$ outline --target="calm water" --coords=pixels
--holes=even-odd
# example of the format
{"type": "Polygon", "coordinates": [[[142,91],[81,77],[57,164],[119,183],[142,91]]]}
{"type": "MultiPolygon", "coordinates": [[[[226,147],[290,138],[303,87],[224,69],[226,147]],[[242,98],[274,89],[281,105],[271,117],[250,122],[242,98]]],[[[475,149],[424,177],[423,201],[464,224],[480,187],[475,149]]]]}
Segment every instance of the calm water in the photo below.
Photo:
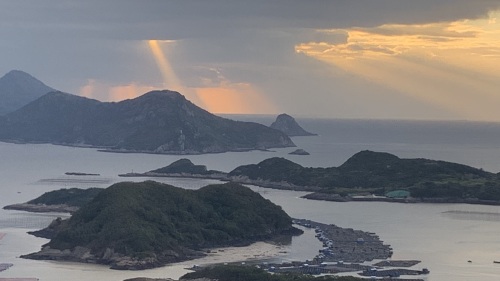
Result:
{"type": "MultiPolygon", "coordinates": [[[[264,196],[283,207],[291,216],[374,232],[394,248],[394,259],[419,259],[423,261],[417,268],[427,267],[432,271],[427,280],[500,280],[500,266],[492,261],[500,259],[500,207],[440,204],[401,204],[356,202],[340,203],[303,200],[298,198],[305,193],[275,190],[253,187],[264,196]]],[[[306,119],[298,121],[308,130],[321,135],[316,137],[298,137],[293,139],[297,146],[310,152],[311,156],[294,156],[286,154],[294,148],[277,149],[273,152],[260,152],[230,153],[194,156],[189,157],[194,163],[207,165],[209,169],[228,171],[238,165],[258,162],[269,157],[286,157],[305,166],[338,166],[356,152],[366,149],[391,152],[401,157],[421,157],[459,162],[492,171],[500,171],[500,124],[461,122],[374,121],[360,120],[318,120],[306,119]]],[[[180,156],[100,153],[95,150],[45,145],[20,145],[0,143],[0,205],[25,202],[48,191],[68,187],[105,187],[122,180],[116,175],[132,171],[143,172],[166,165],[180,158],[180,156]],[[100,173],[100,177],[65,177],[64,172],[100,173]]],[[[29,214],[24,212],[0,210],[0,233],[8,234],[0,241],[0,263],[14,263],[13,267],[1,273],[0,278],[13,277],[36,277],[42,280],[110,280],[120,280],[140,276],[177,278],[186,272],[185,267],[190,266],[192,262],[139,272],[114,271],[101,266],[54,262],[25,260],[16,257],[38,250],[47,240],[26,235],[26,231],[43,227],[59,214],[29,214]]],[[[295,239],[285,259],[300,259],[311,258],[316,253],[318,244],[311,234],[295,239]]],[[[165,182],[186,188],[198,188],[216,181],[185,179],[160,179],[165,182]]],[[[262,117],[238,117],[270,124],[273,119],[262,117]]]]}

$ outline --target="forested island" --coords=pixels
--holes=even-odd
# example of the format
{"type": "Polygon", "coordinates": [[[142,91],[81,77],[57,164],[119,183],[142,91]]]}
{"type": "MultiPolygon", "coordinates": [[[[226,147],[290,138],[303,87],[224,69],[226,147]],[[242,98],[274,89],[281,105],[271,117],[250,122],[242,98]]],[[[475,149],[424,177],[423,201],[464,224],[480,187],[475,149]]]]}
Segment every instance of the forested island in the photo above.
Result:
{"type": "Polygon", "coordinates": [[[232,183],[206,186],[198,190],[187,190],[151,181],[139,183],[126,182],[115,184],[108,188],[99,192],[91,201],[83,205],[67,220],[56,219],[48,228],[34,234],[51,239],[39,252],[23,256],[22,258],[72,261],[110,265],[113,269],[143,269],[161,266],[170,263],[196,258],[205,255],[205,249],[209,248],[229,246],[243,246],[254,242],[272,239],[278,236],[299,234],[302,232],[292,226],[292,219],[280,208],[246,187],[232,183]]]}
{"type": "Polygon", "coordinates": [[[171,164],[179,169],[174,171],[171,166],[140,174],[126,174],[121,176],[167,176],[212,178],[273,188],[308,191],[314,192],[304,197],[311,199],[341,201],[359,200],[364,201],[415,202],[456,202],[486,204],[500,204],[500,175],[476,168],[456,163],[419,158],[415,159],[403,159],[391,154],[383,152],[361,151],[350,158],[339,167],[317,168],[305,167],[284,158],[269,158],[257,164],[246,165],[240,166],[228,173],[207,170],[205,166],[194,169],[195,165],[186,159],[182,160],[183,165],[171,164]]]}

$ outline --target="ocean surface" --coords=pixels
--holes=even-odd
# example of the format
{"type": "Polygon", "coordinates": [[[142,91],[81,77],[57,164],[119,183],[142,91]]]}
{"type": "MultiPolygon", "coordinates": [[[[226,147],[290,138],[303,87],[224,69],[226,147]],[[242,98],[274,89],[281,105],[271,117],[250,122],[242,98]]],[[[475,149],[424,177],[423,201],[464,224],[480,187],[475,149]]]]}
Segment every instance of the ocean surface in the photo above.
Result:
{"type": "MultiPolygon", "coordinates": [[[[202,164],[213,170],[229,171],[238,165],[256,163],[270,157],[284,157],[305,166],[317,167],[338,166],[355,153],[363,150],[386,151],[405,158],[428,158],[462,163],[493,172],[500,172],[500,124],[471,122],[313,119],[296,119],[304,128],[320,135],[311,137],[293,137],[294,143],[312,154],[308,156],[287,155],[296,148],[274,149],[268,152],[257,151],[188,156],[104,153],[93,149],[66,147],[43,144],[27,145],[0,143],[0,206],[28,201],[50,190],[74,187],[106,187],[113,183],[125,180],[141,181],[146,179],[119,178],[118,174],[130,172],[143,172],[164,166],[183,157],[191,159],[195,164],[202,164]],[[66,172],[97,173],[101,176],[65,176],[66,172]]],[[[416,268],[428,268],[431,272],[425,280],[439,281],[476,280],[500,280],[500,264],[494,264],[493,260],[500,260],[500,207],[458,204],[406,204],[375,202],[357,202],[339,203],[307,200],[299,198],[306,193],[251,187],[263,196],[280,205],[291,216],[377,233],[384,242],[392,246],[394,253],[393,259],[417,259],[423,261],[416,268]]],[[[53,280],[120,280],[142,276],[158,278],[163,277],[177,278],[187,272],[185,268],[194,265],[190,261],[161,268],[137,272],[111,270],[103,266],[58,262],[24,260],[18,256],[39,250],[47,240],[30,236],[26,232],[44,227],[55,218],[67,214],[32,214],[24,212],[0,210],[0,233],[6,234],[0,241],[0,263],[13,263],[13,267],[0,273],[0,278],[31,277],[46,281],[53,280]]],[[[286,254],[276,259],[284,260],[303,260],[313,258],[320,246],[311,232],[292,240],[292,245],[286,247],[286,254]]],[[[162,178],[157,180],[185,188],[195,189],[218,181],[208,180],[162,178]]],[[[231,116],[236,119],[271,124],[274,118],[265,116],[231,116]]]]}

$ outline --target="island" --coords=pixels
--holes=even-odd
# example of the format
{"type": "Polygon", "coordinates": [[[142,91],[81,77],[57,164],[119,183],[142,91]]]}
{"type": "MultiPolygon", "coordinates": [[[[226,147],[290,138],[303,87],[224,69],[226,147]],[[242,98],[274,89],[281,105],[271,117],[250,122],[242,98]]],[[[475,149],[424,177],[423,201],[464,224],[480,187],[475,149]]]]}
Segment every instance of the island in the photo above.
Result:
{"type": "Polygon", "coordinates": [[[151,181],[137,183],[129,182],[117,183],[98,193],[91,201],[84,205],[67,220],[57,219],[46,229],[34,234],[51,239],[39,252],[21,256],[30,259],[56,260],[103,264],[108,265],[114,269],[138,270],[162,266],[169,263],[182,261],[204,256],[206,249],[229,246],[245,246],[257,241],[266,241],[281,236],[297,235],[303,232],[292,226],[292,219],[278,206],[246,187],[233,183],[210,185],[197,190],[188,190],[151,181]]]}
{"type": "Polygon", "coordinates": [[[272,128],[279,130],[283,132],[289,136],[315,136],[316,134],[311,133],[303,129],[296,121],[293,117],[287,114],[279,114],[276,119],[270,126],[272,128]]]}
{"type": "Polygon", "coordinates": [[[92,173],[76,172],[66,172],[65,175],[74,176],[100,176],[100,174],[92,173]]]}
{"type": "Polygon", "coordinates": [[[102,151],[130,153],[183,154],[219,153],[233,151],[265,150],[272,148],[296,146],[284,132],[257,123],[236,121],[214,115],[195,105],[178,92],[164,90],[162,91],[152,91],[136,98],[117,102],[103,102],[61,92],[50,92],[19,109],[0,118],[0,140],[5,142],[26,143],[48,143],[61,145],[98,148],[102,151]]]}
{"type": "Polygon", "coordinates": [[[418,158],[414,159],[403,159],[389,153],[365,150],[355,154],[339,167],[317,168],[305,167],[284,158],[273,157],[256,164],[240,166],[228,173],[217,172],[199,173],[192,173],[188,170],[175,173],[163,173],[161,169],[141,174],[125,174],[120,176],[180,176],[217,179],[278,189],[309,191],[313,192],[303,197],[308,199],[344,202],[349,201],[377,201],[411,203],[413,202],[462,203],[500,205],[500,175],[480,169],[460,164],[442,161],[418,158]]]}
{"type": "Polygon", "coordinates": [[[311,154],[303,149],[297,149],[289,153],[291,155],[309,155],[311,154]]]}
{"type": "Polygon", "coordinates": [[[121,177],[171,177],[192,178],[215,179],[223,180],[227,180],[227,173],[219,171],[213,170],[208,170],[206,166],[202,165],[196,165],[190,160],[186,158],[182,158],[164,167],[143,173],[128,173],[118,175],[121,177]]]}

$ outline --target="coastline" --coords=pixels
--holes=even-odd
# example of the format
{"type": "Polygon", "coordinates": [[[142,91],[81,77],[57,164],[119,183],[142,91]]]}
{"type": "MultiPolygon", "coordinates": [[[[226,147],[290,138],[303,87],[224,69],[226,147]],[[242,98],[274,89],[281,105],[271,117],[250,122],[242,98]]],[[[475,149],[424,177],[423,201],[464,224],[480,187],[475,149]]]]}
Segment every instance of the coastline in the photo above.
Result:
{"type": "Polygon", "coordinates": [[[127,173],[117,175],[120,177],[151,177],[180,178],[207,179],[218,180],[243,184],[254,185],[260,187],[282,190],[299,191],[312,192],[301,197],[305,199],[312,200],[336,202],[376,202],[399,203],[411,204],[416,203],[443,204],[460,204],[483,205],[500,206],[500,201],[476,199],[477,198],[394,198],[379,196],[349,196],[343,197],[336,194],[321,192],[322,188],[314,186],[302,186],[296,185],[286,182],[274,182],[267,180],[252,180],[247,177],[237,176],[230,176],[226,173],[201,174],[181,173],[168,173],[168,174],[149,172],[143,173],[127,173]]]}
{"type": "Polygon", "coordinates": [[[455,198],[397,198],[365,196],[353,197],[341,197],[336,194],[331,194],[318,192],[314,192],[303,196],[301,198],[312,200],[326,201],[337,202],[377,202],[400,203],[412,204],[417,203],[442,204],[461,204],[482,205],[500,206],[500,201],[488,200],[484,200],[472,198],[459,199],[455,198]]]}
{"type": "Polygon", "coordinates": [[[246,148],[232,149],[213,151],[196,151],[192,150],[182,151],[164,151],[160,152],[147,150],[138,150],[116,149],[112,147],[104,146],[83,144],[71,143],[62,143],[46,141],[25,141],[6,139],[0,139],[0,141],[5,143],[22,145],[33,144],[48,144],[58,146],[81,148],[95,149],[99,152],[114,153],[129,154],[143,154],[166,155],[193,155],[216,154],[220,154],[230,152],[248,152],[253,151],[272,152],[274,151],[270,149],[278,148],[297,147],[295,146],[276,146],[265,148],[246,148]]]}

